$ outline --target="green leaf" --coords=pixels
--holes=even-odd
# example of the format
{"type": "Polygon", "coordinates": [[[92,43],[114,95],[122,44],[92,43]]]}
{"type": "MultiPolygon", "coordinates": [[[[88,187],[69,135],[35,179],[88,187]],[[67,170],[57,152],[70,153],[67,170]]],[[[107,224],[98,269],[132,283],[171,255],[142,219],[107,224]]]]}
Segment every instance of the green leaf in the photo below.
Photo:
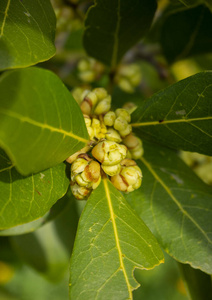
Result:
{"type": "Polygon", "coordinates": [[[65,87],[57,76],[49,71],[37,68],[28,68],[24,69],[8,72],[1,77],[0,84],[0,146],[5,150],[20,173],[26,175],[40,171],[56,165],[64,160],[69,156],[81,149],[88,143],[87,139],[88,135],[83,116],[79,107],[69,91],[65,87]]]}
{"type": "Polygon", "coordinates": [[[155,94],[135,111],[132,115],[132,122],[133,130],[142,138],[157,142],[166,146],[189,151],[202,153],[208,155],[212,155],[212,103],[211,99],[212,91],[212,72],[202,72],[178,82],[163,90],[155,94]]]}
{"type": "Polygon", "coordinates": [[[45,215],[35,220],[28,223],[27,223],[3,230],[0,230],[0,236],[4,236],[19,235],[29,233],[34,231],[48,222],[54,219],[66,208],[68,204],[67,199],[67,193],[64,197],[57,201],[45,215]]]}
{"type": "Polygon", "coordinates": [[[14,1],[10,0],[1,0],[0,3],[0,70],[11,68],[23,68],[51,58],[55,53],[54,39],[56,23],[56,20],[54,12],[49,0],[44,1],[36,0],[31,1],[25,0],[14,1]]]}
{"type": "Polygon", "coordinates": [[[184,283],[185,283],[190,296],[189,299],[196,300],[212,300],[212,287],[211,276],[197,269],[195,269],[191,268],[189,264],[183,264],[179,263],[180,270],[182,275],[184,279],[184,283]]]}
{"type": "Polygon", "coordinates": [[[55,282],[61,280],[68,268],[75,235],[77,227],[78,216],[75,203],[72,198],[67,208],[60,216],[32,233],[11,237],[12,244],[18,255],[28,264],[36,270],[42,273],[48,280],[55,282]]]}
{"type": "Polygon", "coordinates": [[[113,68],[115,67],[127,50],[128,50],[144,36],[149,29],[151,25],[157,5],[155,0],[127,0],[123,1],[119,0],[96,0],[95,5],[90,8],[85,23],[84,46],[88,54],[92,56],[113,68]]]}
{"type": "Polygon", "coordinates": [[[26,223],[42,217],[51,207],[56,201],[64,195],[67,190],[69,182],[65,172],[66,165],[62,163],[53,168],[52,168],[40,173],[26,177],[24,177],[18,173],[5,154],[1,149],[0,152],[0,229],[4,229],[26,223]]]}
{"type": "Polygon", "coordinates": [[[71,261],[70,276],[70,299],[86,299],[90,300],[97,299],[132,299],[132,290],[136,289],[139,285],[135,280],[133,276],[133,272],[135,268],[144,269],[150,269],[159,264],[163,261],[163,254],[158,245],[154,237],[146,226],[130,207],[122,195],[107,179],[103,179],[101,184],[92,194],[88,200],[79,222],[78,229],[71,261]]]}
{"type": "Polygon", "coordinates": [[[212,16],[210,11],[204,6],[199,6],[192,9],[183,10],[169,15],[165,20],[162,27],[161,32],[161,44],[165,55],[168,61],[171,62],[193,55],[206,53],[211,52],[212,46],[211,27],[212,29],[212,16]]]}
{"type": "Polygon", "coordinates": [[[144,143],[144,155],[138,163],[143,173],[143,183],[140,189],[125,196],[135,210],[149,227],[167,253],[182,263],[189,263],[192,267],[200,269],[204,272],[208,273],[212,273],[212,242],[211,238],[212,226],[212,188],[200,180],[193,172],[173,151],[166,148],[159,147],[154,144],[151,145],[144,143]]]}

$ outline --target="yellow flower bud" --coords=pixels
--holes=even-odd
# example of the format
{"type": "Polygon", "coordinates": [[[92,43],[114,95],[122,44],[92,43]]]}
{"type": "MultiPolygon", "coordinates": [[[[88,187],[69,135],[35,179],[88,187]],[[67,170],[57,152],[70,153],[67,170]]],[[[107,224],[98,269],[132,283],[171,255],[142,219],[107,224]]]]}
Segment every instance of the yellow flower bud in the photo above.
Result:
{"type": "Polygon", "coordinates": [[[109,94],[108,96],[99,102],[96,107],[94,111],[94,114],[98,115],[107,113],[110,110],[111,106],[111,97],[109,94]]]}
{"type": "Polygon", "coordinates": [[[106,135],[107,130],[104,124],[100,122],[101,121],[95,118],[93,118],[92,123],[92,127],[94,134],[94,135],[97,139],[101,139],[105,138],[105,133],[106,135]]]}
{"type": "Polygon", "coordinates": [[[132,127],[129,123],[126,128],[124,130],[120,130],[119,132],[121,137],[123,138],[130,134],[132,131],[132,127]]]}
{"type": "Polygon", "coordinates": [[[119,143],[123,140],[122,139],[118,132],[115,130],[111,128],[110,127],[107,131],[107,132],[105,136],[106,139],[112,141],[119,143]]]}
{"type": "Polygon", "coordinates": [[[71,180],[74,181],[76,176],[84,171],[85,167],[87,166],[90,159],[89,157],[89,160],[81,157],[80,157],[78,158],[72,163],[71,168],[71,180]]]}
{"type": "Polygon", "coordinates": [[[118,81],[118,85],[120,88],[122,90],[127,93],[132,93],[134,92],[134,88],[130,81],[128,80],[130,79],[124,78],[120,78],[118,81]]]}
{"type": "Polygon", "coordinates": [[[125,192],[129,192],[134,191],[134,190],[139,188],[142,182],[142,173],[140,169],[135,162],[135,161],[128,159],[124,159],[121,163],[121,169],[120,173],[116,175],[111,177],[111,181],[116,188],[121,191],[125,192]]]}
{"type": "Polygon", "coordinates": [[[114,122],[116,118],[116,116],[115,112],[111,111],[110,111],[106,113],[104,117],[104,124],[107,126],[113,126],[114,124],[114,122]]]}
{"type": "Polygon", "coordinates": [[[127,150],[126,146],[115,143],[117,142],[109,141],[101,141],[103,142],[99,142],[92,150],[92,155],[100,162],[104,165],[112,166],[117,164],[126,157],[126,154],[127,150]]]}
{"type": "Polygon", "coordinates": [[[121,116],[119,117],[117,117],[114,123],[114,128],[119,131],[122,131],[126,129],[128,125],[128,123],[126,119],[121,116]]]}
{"type": "Polygon", "coordinates": [[[90,66],[90,64],[88,60],[86,59],[81,59],[78,63],[77,67],[80,72],[83,72],[89,70],[90,66]]]}
{"type": "Polygon", "coordinates": [[[92,190],[85,187],[80,186],[76,183],[71,182],[71,189],[72,193],[76,199],[81,200],[86,200],[89,196],[92,190]]]}
{"type": "Polygon", "coordinates": [[[143,155],[144,151],[142,146],[142,142],[139,138],[132,134],[130,134],[123,139],[123,144],[125,144],[130,152],[133,159],[138,159],[143,155]]]}
{"type": "Polygon", "coordinates": [[[121,167],[120,163],[112,166],[107,166],[102,164],[101,166],[105,173],[110,176],[113,176],[119,173],[121,169],[121,167]]]}
{"type": "Polygon", "coordinates": [[[117,108],[115,112],[117,117],[121,117],[125,119],[129,124],[131,120],[131,118],[130,114],[126,109],[120,108],[118,110],[117,108]]]}
{"type": "Polygon", "coordinates": [[[107,97],[108,93],[107,93],[106,89],[102,88],[97,88],[93,89],[93,91],[96,95],[99,101],[100,100],[101,100],[107,97]]]}
{"type": "Polygon", "coordinates": [[[78,75],[81,81],[85,82],[90,83],[94,81],[95,81],[96,75],[94,71],[90,70],[86,71],[84,71],[79,73],[78,75]]]}

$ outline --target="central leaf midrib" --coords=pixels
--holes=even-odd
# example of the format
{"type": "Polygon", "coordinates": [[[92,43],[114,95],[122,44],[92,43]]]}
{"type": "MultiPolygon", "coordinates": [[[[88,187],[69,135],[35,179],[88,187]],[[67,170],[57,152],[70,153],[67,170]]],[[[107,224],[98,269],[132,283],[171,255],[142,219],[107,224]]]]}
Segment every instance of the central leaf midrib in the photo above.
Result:
{"type": "Polygon", "coordinates": [[[114,232],[114,236],[118,253],[120,264],[121,269],[122,269],[127,286],[129,294],[129,298],[130,300],[134,298],[132,298],[132,293],[130,284],[128,279],[127,274],[123,260],[122,252],[119,240],[117,227],[115,219],[115,215],[113,209],[112,201],[111,200],[110,193],[107,182],[107,179],[104,178],[103,181],[105,190],[110,214],[114,232]]]}
{"type": "Polygon", "coordinates": [[[198,229],[204,236],[209,243],[212,243],[212,241],[210,240],[205,232],[195,220],[190,215],[182,206],[172,193],[168,186],[166,185],[153,169],[149,163],[143,158],[145,157],[141,157],[140,159],[142,162],[147,168],[156,180],[158,181],[168,194],[178,207],[184,216],[186,216],[198,229]]]}
{"type": "Polygon", "coordinates": [[[28,117],[22,115],[12,111],[1,109],[0,112],[1,113],[8,116],[9,117],[17,119],[21,122],[23,123],[25,122],[40,128],[43,129],[47,129],[53,132],[61,133],[63,135],[68,136],[84,143],[87,144],[89,141],[81,137],[76,135],[71,132],[66,131],[61,128],[59,128],[59,129],[48,124],[41,123],[28,117]]]}
{"type": "Polygon", "coordinates": [[[163,125],[173,123],[181,123],[186,122],[188,123],[196,121],[211,120],[212,120],[212,116],[210,116],[206,117],[195,118],[187,119],[182,119],[166,120],[155,121],[145,122],[135,123],[131,123],[132,127],[137,127],[148,126],[159,125],[163,125]]]}

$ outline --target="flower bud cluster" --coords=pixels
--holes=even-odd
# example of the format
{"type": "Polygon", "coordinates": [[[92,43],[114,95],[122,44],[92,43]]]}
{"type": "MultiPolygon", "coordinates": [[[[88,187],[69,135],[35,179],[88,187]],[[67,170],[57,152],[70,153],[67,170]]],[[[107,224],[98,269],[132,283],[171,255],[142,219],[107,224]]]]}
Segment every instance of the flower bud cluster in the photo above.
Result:
{"type": "Polygon", "coordinates": [[[141,71],[138,65],[134,64],[130,64],[126,65],[121,65],[117,72],[116,76],[115,77],[115,81],[120,88],[124,91],[128,93],[133,93],[136,87],[140,84],[142,77],[141,71]]]}
{"type": "Polygon", "coordinates": [[[104,67],[101,63],[92,58],[87,57],[80,60],[79,61],[77,66],[78,72],[78,76],[82,82],[89,83],[93,82],[97,80],[101,77],[103,73],[105,68],[104,67]]]}
{"type": "Polygon", "coordinates": [[[132,133],[131,118],[129,110],[121,108],[111,111],[111,97],[104,88],[96,88],[92,90],[82,89],[76,89],[73,95],[78,103],[84,115],[85,122],[91,142],[90,144],[67,159],[67,162],[72,163],[71,170],[71,188],[72,192],[77,199],[85,199],[90,195],[91,191],[97,187],[101,180],[101,174],[107,174],[115,187],[119,190],[125,192],[130,192],[140,187],[142,180],[142,172],[133,159],[139,159],[143,154],[142,141],[132,133]],[[87,152],[91,152],[92,158],[82,151],[87,152]]]}

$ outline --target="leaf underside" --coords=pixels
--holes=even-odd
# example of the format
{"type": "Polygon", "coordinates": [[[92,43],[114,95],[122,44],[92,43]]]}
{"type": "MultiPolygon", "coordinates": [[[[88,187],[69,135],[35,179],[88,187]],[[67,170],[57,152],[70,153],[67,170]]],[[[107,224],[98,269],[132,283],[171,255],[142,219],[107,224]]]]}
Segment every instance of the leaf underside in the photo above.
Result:
{"type": "Polygon", "coordinates": [[[119,191],[118,192],[107,179],[103,179],[103,181],[100,185],[92,194],[87,203],[83,212],[79,223],[77,235],[71,261],[70,276],[70,299],[132,299],[132,290],[139,286],[132,275],[135,268],[146,269],[150,269],[157,265],[163,261],[163,254],[153,235],[142,221],[129,206],[119,191]]]}
{"type": "Polygon", "coordinates": [[[160,243],[167,252],[177,260],[184,263],[189,263],[192,267],[201,269],[203,272],[212,273],[212,241],[211,237],[212,227],[212,188],[201,181],[185,163],[171,150],[154,145],[144,143],[144,155],[138,163],[143,173],[143,180],[142,187],[133,193],[129,193],[126,197],[132,206],[149,227],[160,243]]]}
{"type": "Polygon", "coordinates": [[[55,34],[56,20],[54,12],[49,0],[44,1],[38,0],[29,1],[27,0],[16,1],[12,0],[1,0],[0,3],[0,70],[11,68],[23,68],[51,58],[55,53],[54,38],[55,34]]]}
{"type": "Polygon", "coordinates": [[[155,94],[132,114],[132,122],[133,130],[142,138],[157,142],[168,147],[189,151],[202,153],[208,155],[212,155],[212,103],[211,99],[212,91],[212,72],[208,71],[194,75],[174,84],[167,88],[155,94]]]}
{"type": "Polygon", "coordinates": [[[71,94],[56,75],[49,71],[37,68],[28,68],[7,72],[1,77],[0,84],[0,145],[7,153],[15,166],[21,174],[26,175],[40,171],[56,165],[60,163],[68,157],[82,148],[88,143],[87,139],[88,135],[81,110],[71,94]]]}

